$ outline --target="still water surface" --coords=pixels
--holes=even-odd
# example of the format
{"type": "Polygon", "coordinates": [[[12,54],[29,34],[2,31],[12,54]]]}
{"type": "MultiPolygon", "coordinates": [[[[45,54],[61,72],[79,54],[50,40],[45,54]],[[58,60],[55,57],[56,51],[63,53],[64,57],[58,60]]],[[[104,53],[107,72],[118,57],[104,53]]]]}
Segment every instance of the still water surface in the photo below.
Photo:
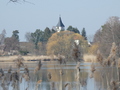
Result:
{"type": "MultiPolygon", "coordinates": [[[[93,78],[91,78],[89,77],[91,72],[90,71],[90,67],[91,63],[86,63],[84,62],[80,63],[80,71],[79,76],[80,80],[77,80],[76,77],[77,73],[76,66],[76,62],[68,62],[65,64],[59,64],[59,62],[55,61],[50,61],[42,62],[42,66],[40,70],[35,75],[34,72],[34,68],[36,67],[37,63],[37,61],[29,61],[31,62],[26,62],[25,65],[27,65],[29,70],[30,70],[29,75],[30,75],[30,79],[27,83],[24,79],[22,79],[22,83],[19,83],[17,90],[94,90],[99,90],[99,80],[98,82],[93,78]],[[51,79],[48,79],[48,73],[51,73],[52,77],[51,79]],[[42,80],[42,82],[38,84],[35,84],[40,80],[42,80]],[[63,71],[63,75],[60,74],[60,70],[62,70],[63,71]],[[83,85],[79,84],[82,83],[82,80],[84,84],[83,85]],[[81,79],[81,83],[80,81],[81,79]],[[68,82],[68,86],[67,84],[68,82]]],[[[14,63],[10,62],[12,63],[6,62],[8,63],[0,63],[0,68],[3,68],[5,74],[7,75],[7,70],[10,65],[12,65],[12,70],[14,71],[16,70],[15,66],[16,67],[14,63]]],[[[12,88],[11,83],[8,85],[6,85],[7,89],[8,90],[16,90],[12,88]]],[[[24,68],[22,68],[21,67],[19,76],[21,76],[24,68]]],[[[0,90],[3,90],[2,86],[1,88],[0,86],[0,90]]],[[[2,80],[0,80],[0,85],[2,82],[2,80]]]]}

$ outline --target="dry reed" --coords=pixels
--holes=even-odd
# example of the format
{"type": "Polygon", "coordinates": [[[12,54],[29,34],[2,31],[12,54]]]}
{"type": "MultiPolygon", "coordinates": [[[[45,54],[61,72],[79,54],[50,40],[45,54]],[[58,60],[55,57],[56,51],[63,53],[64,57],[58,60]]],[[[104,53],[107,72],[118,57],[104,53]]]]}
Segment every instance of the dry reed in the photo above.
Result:
{"type": "Polygon", "coordinates": [[[35,75],[37,71],[40,70],[42,65],[41,60],[40,60],[37,65],[35,69],[34,68],[34,73],[35,75]]]}
{"type": "Polygon", "coordinates": [[[83,60],[86,62],[97,62],[96,57],[95,55],[85,54],[83,56],[83,60]]]}
{"type": "Polygon", "coordinates": [[[52,76],[50,72],[47,74],[49,81],[52,77],[52,76]]]}

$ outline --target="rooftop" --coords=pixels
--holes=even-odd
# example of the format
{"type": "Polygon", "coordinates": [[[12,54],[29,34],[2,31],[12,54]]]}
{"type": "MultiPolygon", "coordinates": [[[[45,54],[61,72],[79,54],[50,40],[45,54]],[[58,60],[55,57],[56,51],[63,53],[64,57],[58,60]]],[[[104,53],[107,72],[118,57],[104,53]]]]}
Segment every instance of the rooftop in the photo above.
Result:
{"type": "Polygon", "coordinates": [[[61,17],[59,17],[59,20],[57,25],[55,26],[58,27],[65,27],[63,23],[62,22],[61,17]]]}

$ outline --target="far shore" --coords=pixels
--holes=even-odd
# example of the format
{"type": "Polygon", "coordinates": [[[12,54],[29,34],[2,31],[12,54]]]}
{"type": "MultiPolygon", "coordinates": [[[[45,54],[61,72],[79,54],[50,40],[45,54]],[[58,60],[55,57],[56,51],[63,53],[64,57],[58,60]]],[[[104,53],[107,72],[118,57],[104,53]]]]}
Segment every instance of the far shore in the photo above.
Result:
{"type": "MultiPolygon", "coordinates": [[[[22,57],[25,61],[32,60],[45,60],[52,59],[50,60],[54,59],[58,59],[58,57],[54,56],[46,56],[40,55],[42,56],[37,56],[33,55],[35,56],[22,56],[22,57]]],[[[17,59],[18,57],[18,55],[13,55],[15,56],[1,56],[0,58],[0,62],[11,62],[17,59]]]]}
{"type": "MultiPolygon", "coordinates": [[[[44,55],[37,56],[33,55],[35,56],[22,56],[22,57],[25,61],[34,60],[57,60],[58,58],[58,57],[54,55],[52,56],[42,56],[44,55]]],[[[18,58],[18,55],[13,55],[15,56],[0,56],[0,62],[12,62],[18,58]]],[[[96,56],[94,55],[85,54],[84,56],[83,54],[83,60],[86,62],[98,62],[96,60],[96,56]]]]}

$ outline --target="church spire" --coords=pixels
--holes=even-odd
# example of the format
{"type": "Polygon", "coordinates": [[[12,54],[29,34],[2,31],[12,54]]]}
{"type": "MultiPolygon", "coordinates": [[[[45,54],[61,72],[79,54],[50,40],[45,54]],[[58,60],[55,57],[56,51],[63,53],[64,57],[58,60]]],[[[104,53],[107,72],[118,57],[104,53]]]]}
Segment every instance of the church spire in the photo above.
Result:
{"type": "Polygon", "coordinates": [[[65,27],[63,23],[62,24],[62,20],[60,16],[59,19],[59,20],[57,25],[55,26],[60,27],[65,27]]]}
{"type": "Polygon", "coordinates": [[[63,23],[62,22],[61,16],[59,14],[59,20],[57,25],[56,26],[58,32],[62,30],[64,30],[65,27],[63,23]]]}

